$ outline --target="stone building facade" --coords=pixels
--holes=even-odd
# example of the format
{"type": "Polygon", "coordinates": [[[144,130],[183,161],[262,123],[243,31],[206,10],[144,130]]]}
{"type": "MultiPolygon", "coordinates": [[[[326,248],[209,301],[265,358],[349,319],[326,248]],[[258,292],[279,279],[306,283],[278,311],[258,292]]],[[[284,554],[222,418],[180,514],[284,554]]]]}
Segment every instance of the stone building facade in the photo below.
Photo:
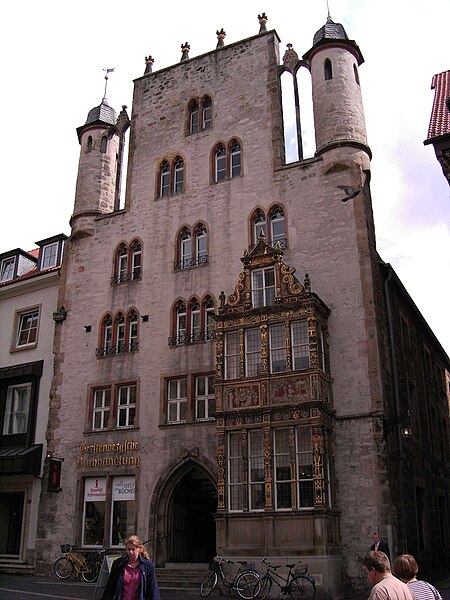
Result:
{"type": "MultiPolygon", "coordinates": [[[[371,531],[378,530],[395,549],[401,548],[406,530],[418,530],[415,499],[410,513],[405,513],[406,492],[398,478],[398,452],[406,453],[401,427],[410,423],[399,386],[404,383],[392,353],[397,344],[399,309],[386,303],[386,292],[406,303],[403,312],[413,334],[418,359],[423,359],[422,341],[427,338],[436,396],[430,397],[440,418],[442,472],[420,472],[424,482],[435,477],[445,505],[426,495],[420,498],[427,552],[435,538],[428,515],[441,514],[441,532],[448,531],[448,413],[440,399],[449,360],[394,276],[377,254],[370,193],[370,150],[367,144],[358,69],[364,60],[358,47],[331,18],[315,35],[312,48],[300,59],[291,45],[281,58],[277,33],[266,29],[263,14],[259,34],[228,46],[220,43],[214,51],[190,59],[186,44],[179,64],[154,72],[149,56],[144,76],[136,78],[131,120],[124,107],[118,118],[104,98],[78,130],[80,159],[71,235],[66,245],[58,303],[67,309],[67,320],[56,325],[54,374],[47,434],[49,455],[64,459],[60,493],[42,493],[37,544],[37,570],[45,571],[63,543],[119,548],[128,534],[136,532],[147,541],[157,565],[205,563],[216,553],[236,558],[306,561],[322,595],[356,588],[362,584],[361,557],[370,545],[371,531]],[[311,72],[316,138],[315,157],[303,160],[299,133],[299,161],[286,163],[280,79],[283,72],[291,73],[294,89],[299,68],[311,72]],[[118,198],[121,155],[128,126],[130,133],[125,205],[122,209],[118,198]]],[[[422,461],[419,444],[408,459],[422,461]]]]}

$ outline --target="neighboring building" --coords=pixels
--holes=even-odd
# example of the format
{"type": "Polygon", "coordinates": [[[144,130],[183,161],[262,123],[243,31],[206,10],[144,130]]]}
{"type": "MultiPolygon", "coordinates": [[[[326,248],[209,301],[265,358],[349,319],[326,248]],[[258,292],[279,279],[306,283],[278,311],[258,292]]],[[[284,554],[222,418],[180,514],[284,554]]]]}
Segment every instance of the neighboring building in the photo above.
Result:
{"type": "Polygon", "coordinates": [[[157,566],[206,562],[216,553],[232,557],[307,562],[323,596],[364,587],[360,558],[370,546],[373,530],[388,538],[393,551],[407,549],[418,555],[421,566],[448,556],[448,413],[444,377],[450,361],[392,270],[377,254],[370,192],[370,164],[358,70],[363,61],[359,48],[331,18],[315,35],[312,48],[300,59],[290,43],[281,63],[277,32],[266,30],[263,14],[258,35],[224,47],[221,31],[217,49],[191,60],[184,44],[180,63],[153,73],[149,56],[144,76],[136,79],[131,123],[124,107],[118,118],[104,98],[77,132],[81,148],[71,234],[66,244],[58,305],[67,309],[67,320],[56,325],[54,374],[47,434],[49,456],[64,459],[60,493],[42,492],[36,548],[38,572],[47,572],[62,543],[117,549],[132,531],[148,540],[157,566]],[[300,160],[286,165],[280,75],[295,76],[301,67],[311,72],[316,148],[315,157],[303,160],[301,133],[297,135],[300,160]],[[131,124],[125,207],[119,207],[120,174],[125,134],[131,124]]]}
{"type": "Polygon", "coordinates": [[[19,248],[0,254],[0,472],[0,569],[13,566],[33,569],[38,508],[41,491],[42,471],[46,448],[45,435],[48,419],[49,395],[53,372],[53,339],[54,323],[53,318],[57,305],[60,263],[65,236],[60,235],[38,242],[38,249],[26,253],[19,248]]]}
{"type": "Polygon", "coordinates": [[[424,143],[426,145],[432,144],[434,148],[437,159],[440,164],[445,177],[450,185],[450,71],[446,71],[433,76],[431,88],[435,90],[435,93],[427,138],[424,143]]]}

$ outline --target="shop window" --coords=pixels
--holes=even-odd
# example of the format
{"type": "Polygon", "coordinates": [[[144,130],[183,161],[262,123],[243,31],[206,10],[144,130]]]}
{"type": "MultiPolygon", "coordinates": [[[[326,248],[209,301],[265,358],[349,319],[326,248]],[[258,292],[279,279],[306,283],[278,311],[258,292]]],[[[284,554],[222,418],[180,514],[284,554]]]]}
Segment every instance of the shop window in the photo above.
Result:
{"type": "Polygon", "coordinates": [[[110,545],[123,547],[125,540],[135,532],[135,515],[136,511],[135,504],[135,476],[123,476],[112,478],[112,490],[111,499],[112,503],[111,512],[111,528],[110,526],[111,536],[110,545]]]}
{"type": "Polygon", "coordinates": [[[105,517],[106,495],[106,477],[94,477],[90,478],[85,478],[83,515],[82,542],[83,546],[103,546],[104,540],[105,517]]]}
{"type": "Polygon", "coordinates": [[[265,503],[265,495],[264,491],[265,487],[264,468],[263,430],[254,430],[249,432],[249,450],[248,454],[249,468],[249,474],[250,510],[263,510],[265,503]]]}
{"type": "Polygon", "coordinates": [[[231,432],[228,437],[228,502],[230,512],[235,511],[242,511],[244,507],[244,485],[243,462],[242,455],[241,436],[240,432],[231,432]]]}

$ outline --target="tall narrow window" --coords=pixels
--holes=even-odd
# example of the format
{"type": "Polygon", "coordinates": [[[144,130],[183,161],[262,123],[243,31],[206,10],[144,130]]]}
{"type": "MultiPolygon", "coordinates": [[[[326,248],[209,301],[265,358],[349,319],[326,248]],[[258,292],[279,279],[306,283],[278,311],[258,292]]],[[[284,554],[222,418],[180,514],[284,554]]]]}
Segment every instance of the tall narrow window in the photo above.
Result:
{"type": "Polygon", "coordinates": [[[215,181],[218,182],[224,180],[226,177],[226,162],[227,164],[226,155],[226,150],[224,146],[219,146],[215,152],[215,181]]]}
{"type": "Polygon", "coordinates": [[[100,430],[107,429],[110,417],[111,399],[111,388],[106,388],[104,389],[98,389],[94,390],[93,407],[93,411],[92,430],[100,430]]]}
{"type": "Polygon", "coordinates": [[[178,307],[176,311],[176,330],[177,344],[184,344],[187,340],[187,320],[186,305],[182,302],[178,307]]]}
{"type": "Polygon", "coordinates": [[[226,379],[233,379],[239,377],[239,357],[240,359],[239,350],[239,332],[226,333],[225,344],[225,375],[226,379]]]}
{"type": "Polygon", "coordinates": [[[190,331],[191,335],[191,342],[201,341],[201,321],[200,306],[197,300],[193,300],[190,305],[190,321],[191,327],[190,331]]]}
{"type": "Polygon", "coordinates": [[[202,129],[208,129],[211,127],[212,115],[212,104],[210,96],[205,96],[202,101],[202,129]]]}
{"type": "Polygon", "coordinates": [[[250,501],[250,510],[260,510],[264,509],[264,460],[263,437],[263,430],[257,430],[255,431],[250,431],[249,438],[249,469],[250,501]]]}
{"type": "Polygon", "coordinates": [[[193,100],[190,105],[189,116],[189,133],[197,133],[199,130],[199,106],[197,101],[193,100]]]}
{"type": "Polygon", "coordinates": [[[183,192],[184,186],[184,163],[182,159],[178,157],[175,162],[174,167],[174,181],[173,192],[176,194],[183,192]]]}
{"type": "Polygon", "coordinates": [[[264,214],[260,210],[256,215],[253,220],[254,236],[254,243],[257,243],[261,234],[262,233],[267,240],[267,229],[266,220],[264,214]]]}
{"type": "Polygon", "coordinates": [[[104,354],[110,354],[112,349],[113,325],[111,317],[107,315],[103,322],[103,333],[102,337],[103,337],[102,343],[103,349],[104,354]]]}
{"type": "Polygon", "coordinates": [[[195,402],[196,420],[202,420],[211,419],[215,410],[214,379],[213,375],[205,375],[195,377],[195,402]]]}
{"type": "Polygon", "coordinates": [[[324,76],[325,80],[331,80],[333,76],[332,71],[332,64],[330,60],[331,59],[326,58],[324,62],[324,76]]]}
{"type": "Polygon", "coordinates": [[[57,242],[44,246],[42,249],[41,270],[47,269],[53,267],[57,264],[58,248],[58,243],[57,242]]]}
{"type": "Polygon", "coordinates": [[[105,136],[104,135],[101,139],[100,148],[100,152],[102,153],[106,153],[107,147],[107,137],[105,136]]]}
{"type": "Polygon", "coordinates": [[[355,82],[359,85],[360,85],[359,75],[358,70],[356,64],[353,65],[353,66],[355,82]]]}
{"type": "Polygon", "coordinates": [[[118,253],[118,283],[126,281],[128,272],[128,249],[124,244],[120,246],[118,253]]]}
{"type": "Polygon", "coordinates": [[[285,223],[284,215],[280,208],[277,207],[271,214],[270,217],[271,243],[273,247],[279,242],[282,248],[286,246],[285,223]]]}
{"type": "Polygon", "coordinates": [[[170,164],[166,161],[161,165],[160,172],[160,185],[159,196],[162,197],[168,196],[170,193],[170,164]]]}
{"type": "Polygon", "coordinates": [[[306,369],[310,367],[308,329],[306,319],[305,321],[292,322],[291,331],[293,366],[293,370],[306,369]]]}
{"type": "Polygon", "coordinates": [[[272,373],[285,371],[287,367],[286,360],[286,352],[285,329],[284,323],[279,325],[273,325],[269,327],[270,337],[270,369],[272,373]]]}
{"type": "Polygon", "coordinates": [[[275,296],[275,273],[274,268],[268,268],[264,269],[257,269],[252,272],[252,298],[253,308],[259,308],[265,306],[270,306],[274,304],[275,296]]]}
{"type": "Polygon", "coordinates": [[[85,478],[84,498],[83,521],[82,544],[86,546],[103,545],[105,518],[106,492],[106,477],[85,478]]]}
{"type": "Polygon", "coordinates": [[[239,142],[233,141],[231,147],[231,153],[230,151],[231,161],[230,175],[232,178],[235,177],[240,176],[241,172],[241,148],[239,142]]]}
{"type": "Polygon", "coordinates": [[[111,546],[123,546],[127,538],[134,533],[135,522],[135,476],[121,476],[113,478],[112,485],[112,493],[111,498],[112,502],[111,519],[111,546]]]}
{"type": "Polygon", "coordinates": [[[182,269],[190,267],[192,264],[192,243],[191,234],[189,230],[185,229],[181,236],[180,245],[180,268],[182,269]]]}
{"type": "Polygon", "coordinates": [[[92,145],[93,143],[92,136],[88,136],[86,147],[86,152],[89,153],[92,151],[92,145]]]}
{"type": "Polygon", "coordinates": [[[115,341],[116,349],[115,347],[117,353],[123,352],[125,349],[125,319],[123,315],[119,314],[116,318],[116,324],[115,341]]]}
{"type": "Polygon", "coordinates": [[[311,432],[311,427],[297,427],[296,432],[297,460],[298,476],[298,504],[299,508],[314,508],[313,470],[313,458],[311,432]]]}
{"type": "Polygon", "coordinates": [[[204,304],[205,315],[204,320],[205,318],[205,325],[206,329],[205,334],[206,339],[213,339],[214,335],[215,328],[214,311],[214,301],[209,297],[204,304]]]}
{"type": "Polygon", "coordinates": [[[187,397],[187,378],[168,380],[168,423],[184,422],[186,419],[187,397]]]}
{"type": "Polygon", "coordinates": [[[289,428],[283,428],[274,430],[274,452],[275,486],[275,505],[277,509],[288,509],[292,508],[292,482],[290,454],[289,435],[289,428]]]}
{"type": "Polygon", "coordinates": [[[202,225],[197,229],[196,236],[196,264],[198,265],[203,264],[207,262],[207,233],[206,228],[202,225]]]}
{"type": "Polygon", "coordinates": [[[141,272],[142,250],[140,242],[134,241],[131,246],[131,271],[132,279],[141,279],[141,272]]]}
{"type": "Polygon", "coordinates": [[[231,511],[243,510],[244,489],[243,478],[242,460],[241,439],[240,432],[230,433],[228,440],[228,458],[229,488],[229,506],[231,511]]]}
{"type": "Polygon", "coordinates": [[[24,383],[8,386],[6,396],[5,411],[3,423],[3,435],[10,435],[26,433],[27,429],[29,412],[31,400],[31,393],[32,383],[24,383]]]}
{"type": "Polygon", "coordinates": [[[126,386],[120,386],[118,389],[117,423],[118,428],[133,426],[135,421],[136,407],[136,385],[128,385],[126,386]]]}
{"type": "Polygon", "coordinates": [[[259,328],[253,328],[245,330],[245,348],[246,370],[246,376],[254,376],[259,374],[261,370],[261,332],[259,328]]]}
{"type": "Polygon", "coordinates": [[[138,348],[138,315],[133,310],[128,317],[128,347],[130,352],[135,352],[138,348]]]}

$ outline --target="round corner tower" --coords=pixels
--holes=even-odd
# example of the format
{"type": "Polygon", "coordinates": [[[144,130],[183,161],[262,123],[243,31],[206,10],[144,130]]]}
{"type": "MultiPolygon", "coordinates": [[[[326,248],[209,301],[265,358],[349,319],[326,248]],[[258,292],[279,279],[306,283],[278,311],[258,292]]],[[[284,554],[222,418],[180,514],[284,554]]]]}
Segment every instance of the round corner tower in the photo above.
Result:
{"type": "Polygon", "coordinates": [[[326,24],[315,33],[312,48],[302,57],[310,63],[316,140],[316,152],[319,156],[328,150],[343,146],[352,146],[364,151],[370,156],[370,150],[367,145],[366,130],[362,98],[359,81],[358,67],[365,61],[356,42],[349,40],[342,24],[334,23],[329,16],[326,24]]]}
{"type": "Polygon", "coordinates": [[[80,228],[80,218],[99,214],[112,212],[115,208],[117,171],[120,146],[120,138],[116,130],[116,111],[108,105],[107,98],[103,98],[100,105],[90,110],[85,124],[77,129],[78,138],[81,145],[75,196],[74,210],[71,220],[72,229],[80,228]]]}

